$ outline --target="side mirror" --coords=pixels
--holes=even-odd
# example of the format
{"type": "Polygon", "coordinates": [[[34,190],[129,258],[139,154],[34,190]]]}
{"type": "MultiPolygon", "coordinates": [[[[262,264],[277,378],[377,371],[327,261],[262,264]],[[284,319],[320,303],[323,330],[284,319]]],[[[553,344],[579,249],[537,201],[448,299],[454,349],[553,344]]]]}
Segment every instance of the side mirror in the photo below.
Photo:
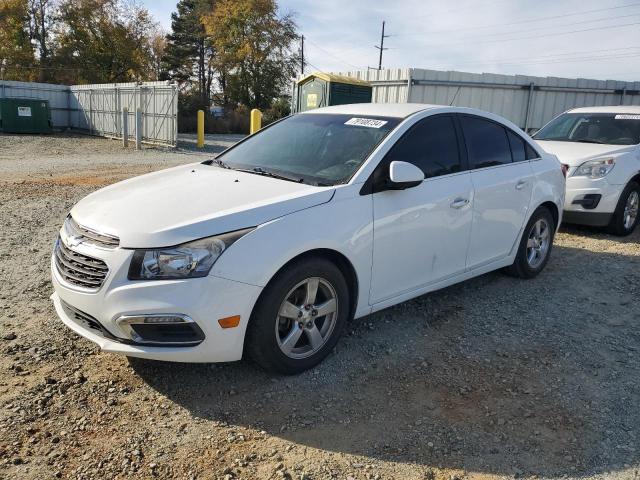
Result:
{"type": "Polygon", "coordinates": [[[411,163],[400,161],[391,161],[389,168],[390,189],[395,189],[400,190],[414,187],[420,185],[423,181],[425,177],[423,171],[419,168],[411,163]]]}

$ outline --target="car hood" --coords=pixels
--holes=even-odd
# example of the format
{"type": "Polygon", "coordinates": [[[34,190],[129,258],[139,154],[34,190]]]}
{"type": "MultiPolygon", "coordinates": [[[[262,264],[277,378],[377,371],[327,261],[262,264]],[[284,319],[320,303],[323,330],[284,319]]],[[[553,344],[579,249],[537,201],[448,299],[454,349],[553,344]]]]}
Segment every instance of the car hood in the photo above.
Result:
{"type": "Polygon", "coordinates": [[[536,142],[547,152],[556,155],[561,163],[574,167],[581,165],[584,161],[595,158],[611,155],[615,156],[632,151],[635,146],[607,145],[585,143],[556,141],[546,141],[540,140],[536,142]]]}
{"type": "Polygon", "coordinates": [[[119,237],[121,246],[127,248],[151,248],[177,245],[195,239],[259,225],[282,216],[327,202],[333,197],[334,187],[318,187],[200,164],[193,164],[167,169],[137,177],[114,184],[90,194],[73,207],[71,214],[77,223],[93,230],[119,237]]]}

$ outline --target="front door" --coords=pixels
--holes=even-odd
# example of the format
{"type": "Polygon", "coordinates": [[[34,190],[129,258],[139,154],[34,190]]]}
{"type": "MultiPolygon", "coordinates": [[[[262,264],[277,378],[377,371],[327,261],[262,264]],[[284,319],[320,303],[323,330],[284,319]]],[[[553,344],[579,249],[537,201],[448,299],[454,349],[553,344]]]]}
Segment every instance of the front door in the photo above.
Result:
{"type": "Polygon", "coordinates": [[[403,161],[412,163],[422,169],[426,178],[419,186],[399,191],[381,191],[373,194],[374,240],[370,304],[376,304],[446,278],[464,272],[472,222],[473,190],[470,173],[463,168],[453,116],[447,115],[438,115],[424,119],[412,127],[392,148],[377,169],[387,169],[391,161],[403,161]]]}

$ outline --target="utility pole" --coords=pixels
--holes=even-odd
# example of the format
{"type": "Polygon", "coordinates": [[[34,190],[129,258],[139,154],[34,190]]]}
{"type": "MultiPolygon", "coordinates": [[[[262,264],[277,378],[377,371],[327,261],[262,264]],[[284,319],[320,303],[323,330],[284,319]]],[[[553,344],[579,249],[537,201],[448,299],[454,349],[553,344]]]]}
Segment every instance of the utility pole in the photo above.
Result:
{"type": "Polygon", "coordinates": [[[389,37],[389,35],[385,35],[385,21],[383,21],[382,24],[382,30],[380,46],[375,45],[375,48],[379,49],[380,53],[379,54],[379,61],[378,70],[382,70],[382,65],[383,51],[389,49],[384,47],[384,39],[389,37]]]}
{"type": "Polygon", "coordinates": [[[301,37],[301,74],[304,75],[305,66],[304,53],[304,40],[305,38],[303,34],[301,37]]]}

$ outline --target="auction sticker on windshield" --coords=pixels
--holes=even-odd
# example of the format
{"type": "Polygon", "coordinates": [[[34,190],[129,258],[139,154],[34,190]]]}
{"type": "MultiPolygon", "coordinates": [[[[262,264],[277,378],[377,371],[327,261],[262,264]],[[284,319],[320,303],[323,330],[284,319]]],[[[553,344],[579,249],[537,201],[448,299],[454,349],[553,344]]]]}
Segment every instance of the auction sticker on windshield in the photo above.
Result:
{"type": "Polygon", "coordinates": [[[371,128],[380,128],[389,122],[385,121],[376,119],[360,118],[352,118],[345,123],[345,125],[359,126],[371,128]]]}
{"type": "Polygon", "coordinates": [[[640,120],[640,115],[635,114],[620,114],[615,116],[615,119],[620,120],[640,120]]]}

